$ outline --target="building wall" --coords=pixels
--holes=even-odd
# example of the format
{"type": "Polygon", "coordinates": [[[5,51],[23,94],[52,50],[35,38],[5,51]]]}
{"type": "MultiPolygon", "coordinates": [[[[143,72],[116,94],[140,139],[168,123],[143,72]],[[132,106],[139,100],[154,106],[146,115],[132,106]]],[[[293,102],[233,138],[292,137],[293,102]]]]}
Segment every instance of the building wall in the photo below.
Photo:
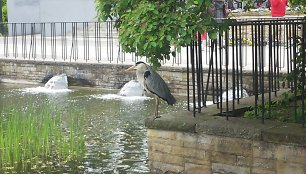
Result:
{"type": "Polygon", "coordinates": [[[95,7],[94,0],[34,0],[10,0],[7,2],[8,8],[8,22],[12,23],[21,22],[27,23],[44,22],[86,22],[95,21],[96,13],[95,7]]]}
{"type": "MultiPolygon", "coordinates": [[[[47,23],[45,27],[46,35],[49,36],[51,32],[51,25],[48,25],[49,22],[92,22],[97,21],[96,18],[97,14],[95,8],[94,0],[8,0],[7,4],[8,10],[8,23],[38,23],[35,27],[35,31],[38,32],[40,31],[40,27],[39,23],[43,23],[47,23]]],[[[60,34],[61,27],[59,23],[55,25],[57,34],[60,34]]],[[[27,25],[26,31],[27,35],[31,33],[31,29],[30,25],[27,25]]],[[[66,32],[71,32],[72,30],[71,24],[68,24],[66,32]]],[[[8,30],[10,35],[12,35],[12,25],[8,25],[8,30]]],[[[16,32],[17,36],[21,34],[21,28],[19,27],[16,32]]]]}
{"type": "Polygon", "coordinates": [[[33,23],[40,22],[40,0],[8,0],[7,3],[8,22],[15,23],[19,23],[23,22],[28,23],[33,23]]]}

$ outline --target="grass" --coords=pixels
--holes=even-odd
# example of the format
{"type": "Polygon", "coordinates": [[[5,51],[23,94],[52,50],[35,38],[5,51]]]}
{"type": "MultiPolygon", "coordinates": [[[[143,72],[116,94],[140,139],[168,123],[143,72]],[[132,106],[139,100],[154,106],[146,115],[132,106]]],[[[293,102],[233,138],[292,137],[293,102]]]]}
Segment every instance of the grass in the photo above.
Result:
{"type": "Polygon", "coordinates": [[[85,149],[82,122],[80,115],[70,112],[64,115],[57,109],[54,110],[51,106],[45,106],[42,110],[38,110],[33,107],[20,110],[12,109],[5,109],[1,111],[0,120],[0,173],[11,172],[27,172],[37,170],[39,171],[45,168],[50,168],[55,165],[60,166],[71,161],[79,161],[83,158],[85,149]]]}

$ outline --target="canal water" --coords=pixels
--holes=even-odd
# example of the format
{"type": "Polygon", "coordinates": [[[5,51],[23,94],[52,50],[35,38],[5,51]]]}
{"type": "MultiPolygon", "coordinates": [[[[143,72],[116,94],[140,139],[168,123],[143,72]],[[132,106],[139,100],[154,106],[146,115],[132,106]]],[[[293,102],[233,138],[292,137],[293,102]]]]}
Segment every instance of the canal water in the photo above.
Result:
{"type": "MultiPolygon", "coordinates": [[[[0,83],[0,111],[6,108],[22,109],[31,105],[42,107],[47,104],[57,107],[71,109],[75,111],[83,113],[85,130],[85,140],[86,152],[84,158],[83,163],[81,168],[68,166],[67,173],[79,173],[79,168],[84,173],[149,173],[148,162],[148,155],[146,131],[144,124],[145,119],[154,115],[155,105],[155,101],[153,97],[131,97],[125,98],[116,96],[117,90],[105,90],[97,88],[77,87],[69,87],[69,91],[54,92],[39,90],[38,85],[13,84],[5,83],[0,83]]],[[[160,113],[178,112],[186,108],[186,102],[182,99],[178,98],[178,103],[174,106],[169,106],[163,102],[160,106],[160,113]]]]}

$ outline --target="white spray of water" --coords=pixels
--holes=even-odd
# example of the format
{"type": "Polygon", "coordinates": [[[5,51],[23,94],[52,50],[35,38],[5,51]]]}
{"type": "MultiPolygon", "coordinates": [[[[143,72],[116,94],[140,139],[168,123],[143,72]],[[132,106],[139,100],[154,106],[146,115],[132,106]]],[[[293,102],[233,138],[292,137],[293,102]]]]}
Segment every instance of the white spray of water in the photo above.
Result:
{"type": "Polygon", "coordinates": [[[53,77],[43,86],[45,87],[38,86],[40,87],[31,88],[27,88],[21,89],[22,92],[33,93],[60,93],[72,91],[68,89],[68,82],[66,74],[62,74],[53,77]]]}
{"type": "MultiPolygon", "coordinates": [[[[235,93],[234,95],[234,91],[233,89],[229,89],[229,90],[222,93],[222,100],[223,102],[226,101],[228,95],[228,101],[232,101],[233,99],[244,98],[249,97],[249,96],[246,90],[244,89],[238,91],[236,88],[235,93]],[[235,94],[235,98],[234,96],[235,94]]],[[[220,102],[220,99],[219,100],[220,102]]]]}
{"type": "Polygon", "coordinates": [[[144,96],[124,96],[116,94],[105,94],[103,95],[92,95],[93,98],[101,99],[106,100],[115,100],[130,101],[142,101],[151,99],[150,97],[144,96]]]}
{"type": "Polygon", "coordinates": [[[122,87],[118,94],[122,96],[143,96],[144,94],[144,90],[143,88],[139,82],[134,80],[131,80],[122,87]]]}
{"type": "Polygon", "coordinates": [[[92,97],[105,100],[118,100],[130,102],[137,101],[142,101],[151,99],[151,98],[144,95],[144,90],[140,83],[138,81],[132,80],[130,81],[124,85],[118,93],[119,94],[113,94],[97,95],[93,95],[92,97]]]}

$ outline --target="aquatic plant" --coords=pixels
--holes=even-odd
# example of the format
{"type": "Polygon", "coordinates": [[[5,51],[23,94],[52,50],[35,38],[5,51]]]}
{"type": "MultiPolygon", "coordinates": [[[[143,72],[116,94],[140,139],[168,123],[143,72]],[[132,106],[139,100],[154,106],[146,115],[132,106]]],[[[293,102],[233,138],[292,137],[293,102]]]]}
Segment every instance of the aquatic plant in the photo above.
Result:
{"type": "Polygon", "coordinates": [[[10,108],[5,109],[1,111],[0,120],[0,173],[11,172],[20,172],[39,171],[56,167],[64,166],[67,163],[73,161],[79,162],[83,159],[85,146],[84,143],[84,136],[80,114],[76,114],[71,111],[60,111],[59,109],[55,109],[47,105],[42,109],[38,109],[34,107],[28,107],[19,110],[10,108]]]}

